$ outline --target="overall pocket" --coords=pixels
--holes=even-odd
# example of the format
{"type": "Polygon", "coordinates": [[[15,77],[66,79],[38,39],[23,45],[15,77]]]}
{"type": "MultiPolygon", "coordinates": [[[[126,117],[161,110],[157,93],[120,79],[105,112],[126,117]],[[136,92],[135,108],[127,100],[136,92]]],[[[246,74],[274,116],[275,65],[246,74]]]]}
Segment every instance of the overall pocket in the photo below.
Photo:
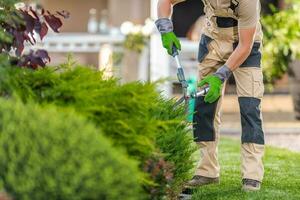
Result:
{"type": "Polygon", "coordinates": [[[252,74],[253,86],[253,97],[259,98],[259,99],[263,97],[264,91],[263,75],[261,69],[256,69],[258,70],[254,70],[252,74]]]}
{"type": "Polygon", "coordinates": [[[209,52],[208,46],[213,39],[209,37],[204,34],[203,35],[202,33],[201,38],[199,45],[198,58],[199,63],[201,63],[205,58],[209,52]]]}

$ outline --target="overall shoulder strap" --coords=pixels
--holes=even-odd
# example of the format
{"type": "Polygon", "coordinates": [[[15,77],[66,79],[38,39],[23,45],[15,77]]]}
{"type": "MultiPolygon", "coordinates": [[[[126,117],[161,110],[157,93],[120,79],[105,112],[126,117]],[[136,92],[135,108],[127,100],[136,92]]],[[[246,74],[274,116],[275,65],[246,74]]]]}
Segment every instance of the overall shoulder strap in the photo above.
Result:
{"type": "Polygon", "coordinates": [[[209,1],[210,0],[202,0],[202,1],[204,5],[204,10],[205,14],[209,19],[213,17],[214,15],[214,9],[209,1]]]}
{"type": "Polygon", "coordinates": [[[209,0],[202,0],[204,4],[204,9],[205,13],[209,18],[213,16],[226,17],[230,17],[236,19],[237,19],[236,10],[239,4],[239,0],[230,0],[230,6],[228,8],[218,9],[213,8],[209,0]]]}

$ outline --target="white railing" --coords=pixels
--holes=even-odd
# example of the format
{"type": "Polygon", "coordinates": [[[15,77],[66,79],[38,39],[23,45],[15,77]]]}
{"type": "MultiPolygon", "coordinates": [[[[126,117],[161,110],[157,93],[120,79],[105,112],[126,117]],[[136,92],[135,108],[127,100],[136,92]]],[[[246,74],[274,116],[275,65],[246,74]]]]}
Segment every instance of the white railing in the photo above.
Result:
{"type": "Polygon", "coordinates": [[[98,53],[100,50],[102,45],[107,44],[114,46],[116,46],[117,50],[121,50],[118,47],[124,40],[124,35],[104,35],[84,33],[60,33],[58,34],[51,34],[47,35],[43,41],[36,44],[34,48],[41,48],[45,49],[49,52],[60,53],[72,52],[77,53],[98,53]]]}

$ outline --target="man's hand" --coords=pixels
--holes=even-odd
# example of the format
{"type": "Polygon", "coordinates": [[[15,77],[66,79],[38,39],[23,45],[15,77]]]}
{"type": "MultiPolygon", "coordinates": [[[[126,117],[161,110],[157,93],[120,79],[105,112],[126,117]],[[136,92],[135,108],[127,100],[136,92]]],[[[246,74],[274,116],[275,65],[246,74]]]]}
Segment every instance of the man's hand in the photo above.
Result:
{"type": "Polygon", "coordinates": [[[174,33],[175,32],[170,32],[162,34],[162,42],[163,46],[167,51],[169,55],[172,55],[173,51],[172,53],[172,47],[174,46],[178,49],[176,50],[181,50],[181,46],[180,42],[174,33]]]}
{"type": "Polygon", "coordinates": [[[203,87],[203,86],[208,84],[210,88],[204,99],[205,102],[208,103],[212,103],[218,100],[221,95],[222,86],[222,82],[220,78],[218,76],[214,75],[209,75],[203,79],[198,85],[199,87],[203,87]]]}

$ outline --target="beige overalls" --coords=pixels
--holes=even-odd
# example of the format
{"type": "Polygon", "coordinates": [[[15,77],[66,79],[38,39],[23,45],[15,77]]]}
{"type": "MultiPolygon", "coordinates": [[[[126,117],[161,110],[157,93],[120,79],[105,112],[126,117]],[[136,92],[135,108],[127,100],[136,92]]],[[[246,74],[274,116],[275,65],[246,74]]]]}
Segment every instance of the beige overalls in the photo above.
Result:
{"type": "MultiPolygon", "coordinates": [[[[263,96],[264,90],[263,78],[261,66],[261,55],[260,51],[261,47],[262,35],[260,20],[260,4],[259,0],[202,0],[205,6],[206,25],[203,29],[203,32],[199,46],[199,53],[198,55],[200,79],[214,72],[226,62],[238,44],[238,35],[239,29],[251,28],[256,27],[255,41],[250,55],[242,65],[233,72],[236,84],[241,116],[242,132],[241,158],[242,164],[242,178],[252,179],[262,181],[264,172],[262,160],[264,152],[264,135],[262,127],[261,106],[261,100],[263,96]]],[[[219,177],[220,173],[220,167],[218,161],[218,151],[217,147],[219,139],[219,133],[221,121],[221,117],[220,108],[223,94],[217,102],[210,104],[204,102],[204,97],[199,97],[196,101],[194,120],[194,137],[201,150],[201,160],[197,168],[195,175],[199,175],[212,178],[219,177]]],[[[186,0],[173,0],[173,5],[186,0]]]]}

